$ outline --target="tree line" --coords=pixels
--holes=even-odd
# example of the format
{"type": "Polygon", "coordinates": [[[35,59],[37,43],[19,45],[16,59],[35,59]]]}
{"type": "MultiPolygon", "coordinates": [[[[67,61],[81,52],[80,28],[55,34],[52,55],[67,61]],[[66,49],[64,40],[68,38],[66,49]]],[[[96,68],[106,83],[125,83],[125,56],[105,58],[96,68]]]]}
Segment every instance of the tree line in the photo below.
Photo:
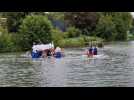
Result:
{"type": "Polygon", "coordinates": [[[1,26],[0,30],[3,34],[0,37],[0,48],[5,48],[8,50],[18,50],[18,47],[21,51],[22,49],[26,50],[30,49],[33,43],[33,42],[42,43],[48,43],[52,41],[54,41],[60,44],[59,40],[56,40],[60,37],[61,40],[73,38],[79,38],[85,36],[94,37],[98,37],[103,39],[106,41],[123,41],[128,39],[128,33],[132,33],[133,36],[134,26],[134,21],[132,16],[130,12],[47,12],[49,13],[43,12],[1,12],[0,15],[2,17],[7,18],[7,29],[3,30],[1,26]],[[52,21],[53,20],[58,20],[64,22],[64,23],[67,28],[66,32],[63,32],[57,28],[53,26],[52,21]],[[15,49],[10,49],[10,48],[14,48],[15,49]]]}

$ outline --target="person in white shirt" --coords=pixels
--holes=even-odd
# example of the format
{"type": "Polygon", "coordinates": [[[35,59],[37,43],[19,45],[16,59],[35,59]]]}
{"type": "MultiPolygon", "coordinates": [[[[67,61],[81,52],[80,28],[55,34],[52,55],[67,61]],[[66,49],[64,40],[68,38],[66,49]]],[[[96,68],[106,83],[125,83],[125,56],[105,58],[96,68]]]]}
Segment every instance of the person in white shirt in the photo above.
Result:
{"type": "Polygon", "coordinates": [[[61,54],[62,51],[60,47],[57,47],[55,50],[55,57],[57,58],[61,58],[62,56],[62,52],[61,54]]]}

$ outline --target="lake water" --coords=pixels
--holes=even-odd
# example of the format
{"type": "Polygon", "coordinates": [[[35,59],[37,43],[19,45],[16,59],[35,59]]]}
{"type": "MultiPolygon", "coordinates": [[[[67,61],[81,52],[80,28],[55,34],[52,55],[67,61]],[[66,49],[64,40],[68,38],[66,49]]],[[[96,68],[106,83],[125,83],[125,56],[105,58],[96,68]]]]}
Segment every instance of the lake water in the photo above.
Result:
{"type": "Polygon", "coordinates": [[[117,43],[112,43],[108,45],[106,45],[103,49],[99,49],[99,55],[104,55],[93,59],[89,59],[85,60],[81,59],[81,56],[85,48],[80,49],[76,48],[70,49],[66,49],[65,52],[66,56],[64,58],[60,59],[51,58],[45,59],[41,59],[33,60],[29,58],[19,56],[22,54],[14,54],[16,53],[10,54],[0,54],[0,87],[123,87],[121,86],[127,87],[134,86],[134,42],[119,42],[117,43]]]}

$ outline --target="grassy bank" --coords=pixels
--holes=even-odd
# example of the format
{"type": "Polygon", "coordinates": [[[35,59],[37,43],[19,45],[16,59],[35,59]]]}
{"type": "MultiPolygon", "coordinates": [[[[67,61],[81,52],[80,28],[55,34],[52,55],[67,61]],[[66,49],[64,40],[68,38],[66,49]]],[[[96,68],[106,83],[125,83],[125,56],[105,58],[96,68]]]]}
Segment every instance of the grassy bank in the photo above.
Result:
{"type": "Polygon", "coordinates": [[[55,45],[66,48],[71,47],[83,47],[88,45],[88,46],[92,44],[94,45],[98,45],[102,43],[104,40],[100,38],[95,37],[81,36],[82,37],[72,38],[68,38],[60,40],[59,40],[58,44],[55,45]]]}

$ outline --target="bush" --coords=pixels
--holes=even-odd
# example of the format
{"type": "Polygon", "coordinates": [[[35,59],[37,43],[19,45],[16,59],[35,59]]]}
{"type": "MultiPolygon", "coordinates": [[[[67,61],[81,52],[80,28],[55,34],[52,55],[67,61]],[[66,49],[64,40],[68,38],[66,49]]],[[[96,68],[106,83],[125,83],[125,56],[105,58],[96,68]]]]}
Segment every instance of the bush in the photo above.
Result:
{"type": "Polygon", "coordinates": [[[133,19],[132,15],[128,12],[118,12],[117,14],[117,11],[114,17],[113,16],[113,21],[116,27],[116,35],[115,40],[120,41],[128,40],[127,39],[127,33],[131,28],[133,19]]]}
{"type": "Polygon", "coordinates": [[[58,29],[53,29],[52,32],[52,41],[53,41],[55,46],[59,46],[61,44],[61,40],[65,39],[64,38],[64,33],[62,32],[58,29]]]}
{"type": "Polygon", "coordinates": [[[81,35],[81,31],[78,29],[74,27],[70,27],[67,29],[66,36],[66,37],[71,38],[75,37],[79,37],[81,35]]]}
{"type": "Polygon", "coordinates": [[[19,32],[21,35],[21,43],[22,49],[26,50],[30,49],[33,44],[33,42],[39,43],[39,42],[43,43],[47,43],[51,42],[52,38],[51,40],[51,35],[52,25],[50,21],[49,22],[48,18],[42,15],[34,15],[30,16],[27,16],[23,21],[21,26],[20,27],[19,32]]]}
{"type": "Polygon", "coordinates": [[[9,52],[14,51],[14,44],[12,35],[7,33],[2,33],[0,37],[0,52],[9,52]]]}
{"type": "Polygon", "coordinates": [[[116,33],[116,28],[114,22],[112,21],[112,17],[110,16],[102,16],[99,20],[99,21],[96,27],[96,36],[100,37],[108,41],[111,41],[115,39],[116,33]]]}
{"type": "Polygon", "coordinates": [[[53,29],[52,32],[52,39],[55,45],[55,46],[66,47],[75,47],[84,46],[84,39],[82,37],[78,37],[77,36],[81,36],[79,35],[81,34],[79,30],[74,28],[75,27],[70,27],[67,32],[62,32],[58,29],[53,29]],[[68,38],[70,37],[72,37],[74,38],[68,38]],[[77,37],[77,38],[75,38],[73,37],[77,37]]]}
{"type": "Polygon", "coordinates": [[[12,33],[12,40],[14,44],[14,45],[13,51],[20,52],[18,51],[23,51],[22,47],[21,47],[20,34],[16,33],[12,33]]]}
{"type": "Polygon", "coordinates": [[[71,38],[65,39],[60,41],[60,45],[58,46],[65,47],[83,47],[84,45],[84,39],[81,37],[77,38],[71,38]]]}

